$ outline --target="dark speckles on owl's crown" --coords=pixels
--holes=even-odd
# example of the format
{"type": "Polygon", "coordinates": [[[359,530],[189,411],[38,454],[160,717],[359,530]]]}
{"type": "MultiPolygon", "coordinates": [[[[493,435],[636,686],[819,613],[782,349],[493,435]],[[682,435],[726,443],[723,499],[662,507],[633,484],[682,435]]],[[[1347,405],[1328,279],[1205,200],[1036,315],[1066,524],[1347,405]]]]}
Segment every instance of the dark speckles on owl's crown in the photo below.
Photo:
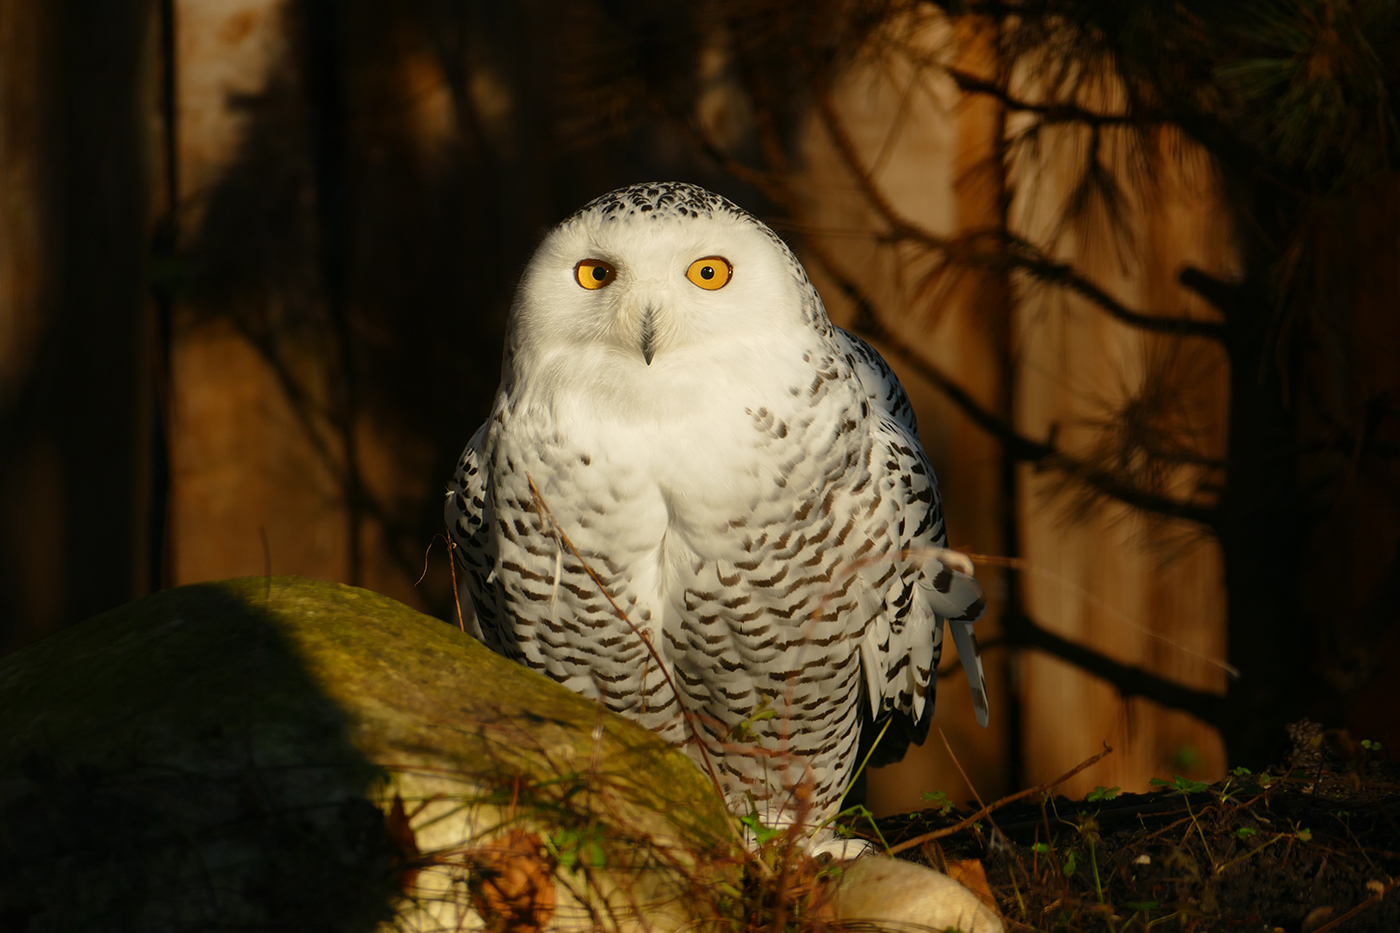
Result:
{"type": "Polygon", "coordinates": [[[683,182],[652,182],[632,185],[605,194],[588,203],[568,220],[573,221],[588,215],[598,215],[605,221],[631,217],[647,216],[651,219],[729,216],[752,224],[763,226],[753,216],[724,197],[696,185],[683,182]]]}

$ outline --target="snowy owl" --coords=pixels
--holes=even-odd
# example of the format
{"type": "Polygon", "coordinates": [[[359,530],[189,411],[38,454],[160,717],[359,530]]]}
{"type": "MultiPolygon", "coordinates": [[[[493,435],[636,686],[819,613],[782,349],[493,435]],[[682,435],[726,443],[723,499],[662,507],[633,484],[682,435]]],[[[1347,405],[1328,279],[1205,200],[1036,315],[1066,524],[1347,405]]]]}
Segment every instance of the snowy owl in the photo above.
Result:
{"type": "Polygon", "coordinates": [[[944,620],[948,621],[972,690],[978,723],[988,720],[983,670],[972,629],[985,604],[968,559],[948,550],[939,493],[907,397],[888,366],[868,343],[832,325],[800,262],[771,229],[724,198],[689,183],[649,183],[620,189],[591,202],[548,234],[524,273],[509,317],[500,386],[490,415],[467,445],[448,491],[445,515],[484,644],[643,724],[686,751],[717,781],[730,807],[777,827],[799,819],[812,827],[834,814],[863,754],[873,744],[872,765],[897,760],[928,731],[944,620]]]}

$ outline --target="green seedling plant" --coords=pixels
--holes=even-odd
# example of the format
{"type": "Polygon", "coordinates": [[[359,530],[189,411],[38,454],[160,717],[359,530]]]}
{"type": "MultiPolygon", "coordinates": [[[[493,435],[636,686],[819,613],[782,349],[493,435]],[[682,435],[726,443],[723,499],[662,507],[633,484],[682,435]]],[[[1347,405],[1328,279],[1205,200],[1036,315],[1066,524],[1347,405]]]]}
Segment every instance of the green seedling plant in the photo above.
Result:
{"type": "Polygon", "coordinates": [[[954,805],[946,792],[939,790],[933,791],[925,791],[920,794],[921,799],[932,804],[931,808],[937,808],[941,816],[948,816],[954,809],[954,805]]]}
{"type": "Polygon", "coordinates": [[[1274,777],[1266,772],[1254,773],[1244,766],[1237,766],[1229,771],[1218,793],[1222,804],[1253,787],[1263,790],[1267,789],[1274,781],[1274,777]]]}
{"type": "Polygon", "coordinates": [[[1184,796],[1191,794],[1204,792],[1209,789],[1209,785],[1205,783],[1188,779],[1174,774],[1173,781],[1168,781],[1158,778],[1153,778],[1149,781],[1150,785],[1167,788],[1184,796]]]}
{"type": "MultiPolygon", "coordinates": [[[[1087,852],[1087,862],[1093,878],[1096,896],[1110,930],[1116,930],[1104,890],[1104,880],[1097,861],[1097,850],[1100,839],[1100,827],[1097,819],[1081,809],[1077,821],[1059,820],[1063,824],[1072,827],[1084,841],[1087,852]]],[[[1117,799],[1122,787],[1106,787],[1099,785],[1085,796],[1085,803],[1104,803],[1117,799]]],[[[1080,866],[1080,855],[1073,849],[1066,849],[1061,865],[1061,876],[1067,878],[1076,874],[1080,866]]],[[[1033,847],[1033,851],[1049,854],[1051,850],[1049,846],[1043,843],[1033,847]]]]}
{"type": "Polygon", "coordinates": [[[1100,785],[1096,787],[1086,795],[1085,800],[1090,803],[1098,803],[1109,802],[1117,798],[1121,789],[1118,785],[1110,788],[1106,788],[1100,785]]]}
{"type": "Polygon", "coordinates": [[[823,826],[830,825],[835,832],[844,838],[852,838],[857,836],[853,824],[863,823],[867,824],[883,850],[888,851],[889,845],[879,827],[873,812],[863,805],[857,804],[843,810],[827,821],[823,826]]]}
{"type": "Polygon", "coordinates": [[[1190,803],[1189,794],[1205,792],[1210,788],[1208,784],[1188,779],[1175,774],[1171,782],[1158,778],[1152,778],[1149,783],[1153,786],[1168,788],[1172,791],[1181,795],[1189,817],[1201,841],[1205,851],[1214,871],[1217,865],[1216,860],[1211,850],[1203,829],[1200,825],[1190,803]]]}
{"type": "Polygon", "coordinates": [[[1099,840],[1099,825],[1096,819],[1082,818],[1077,828],[1088,847],[1089,862],[1094,880],[1096,893],[1100,904],[1106,904],[1102,879],[1097,861],[1097,844],[1099,840]]]}
{"type": "Polygon", "coordinates": [[[1032,857],[1033,855],[1032,868],[1039,875],[1041,863],[1043,857],[1045,865],[1049,868],[1053,868],[1053,852],[1049,843],[1043,842],[1036,842],[1031,845],[1032,857]]]}

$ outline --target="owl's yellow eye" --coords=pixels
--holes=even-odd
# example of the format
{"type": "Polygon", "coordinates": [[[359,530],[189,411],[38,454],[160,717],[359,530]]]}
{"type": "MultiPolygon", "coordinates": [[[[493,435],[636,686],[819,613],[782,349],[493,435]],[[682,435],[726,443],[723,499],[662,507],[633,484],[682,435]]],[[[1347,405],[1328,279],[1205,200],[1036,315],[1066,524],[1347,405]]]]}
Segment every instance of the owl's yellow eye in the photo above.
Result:
{"type": "Polygon", "coordinates": [[[705,290],[716,290],[725,286],[731,280],[733,272],[732,265],[722,257],[713,256],[697,260],[690,265],[685,276],[693,283],[705,290]]]}
{"type": "Polygon", "coordinates": [[[579,285],[586,289],[593,290],[602,288],[612,283],[616,276],[616,269],[610,264],[600,259],[586,259],[579,262],[575,267],[575,278],[579,285]]]}

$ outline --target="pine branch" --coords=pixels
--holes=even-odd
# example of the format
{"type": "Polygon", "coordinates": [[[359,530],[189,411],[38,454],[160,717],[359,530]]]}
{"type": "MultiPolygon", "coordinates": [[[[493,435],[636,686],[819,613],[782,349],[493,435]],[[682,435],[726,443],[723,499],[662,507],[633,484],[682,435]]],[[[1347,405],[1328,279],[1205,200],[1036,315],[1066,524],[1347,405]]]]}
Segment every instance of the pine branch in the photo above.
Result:
{"type": "Polygon", "coordinates": [[[975,423],[1002,443],[1011,457],[1034,465],[1037,470],[1053,470],[1078,481],[1099,494],[1133,508],[1165,517],[1189,520],[1215,530],[1219,518],[1216,506],[1181,500],[1140,488],[1109,471],[1094,467],[1062,451],[1052,440],[1040,441],[1026,436],[977,401],[960,385],[937,366],[925,358],[882,323],[872,304],[860,289],[837,269],[820,249],[811,249],[812,254],[857,308],[855,328],[863,336],[880,343],[883,349],[906,364],[941,392],[975,423]]]}
{"type": "MultiPolygon", "coordinates": [[[[1164,50],[1161,59],[1148,62],[1114,42],[1118,18],[1117,5],[1087,3],[1073,0],[918,0],[921,4],[939,9],[952,21],[973,17],[993,21],[1015,30],[1041,36],[1063,34],[1069,26],[1080,39],[1091,38],[1095,51],[1108,53],[1115,59],[1114,70],[1125,85],[1147,85],[1155,95],[1170,90],[1170,96],[1155,101],[1155,108],[1119,122],[1116,116],[1086,110],[1076,118],[1053,122],[1081,122],[1085,125],[1174,126],[1207,150],[1219,163],[1238,173],[1256,175],[1270,157],[1242,139],[1238,114],[1212,109],[1210,102],[1218,104],[1222,89],[1214,76],[1219,72],[1199,67],[1185,80],[1179,73],[1177,56],[1164,50]]],[[[1043,42],[1037,47],[1022,48],[1020,65],[1029,57],[1063,56],[1074,53],[1050,48],[1043,42]]],[[[1196,36],[1173,36],[1172,48],[1200,46],[1196,36]]],[[[986,87],[969,86],[967,92],[998,95],[1004,90],[988,82],[986,87]]],[[[1050,104],[1043,113],[1050,116],[1059,105],[1050,104]]],[[[1007,107],[1031,102],[1004,100],[1007,107]]],[[[1024,110],[1037,113],[1035,103],[1024,110]]]]}
{"type": "Polygon", "coordinates": [[[1187,265],[1182,267],[1178,274],[1180,284],[1199,295],[1216,308],[1227,321],[1237,320],[1243,317],[1247,300],[1244,286],[1210,274],[1193,265],[1187,265]]]}
{"type": "Polygon", "coordinates": [[[1220,323],[1185,317],[1142,313],[1127,307],[1069,264],[1052,259],[1028,240],[1001,230],[972,230],[956,237],[943,237],[912,221],[897,210],[862,163],[854,142],[837,114],[828,94],[819,92],[816,97],[823,122],[843,161],[867,200],[888,227],[890,238],[916,242],[960,265],[994,269],[1024,271],[1042,282],[1066,289],[1085,298],[1105,313],[1125,324],[1142,330],[1174,336],[1223,339],[1224,329],[1220,323]]]}
{"type": "Polygon", "coordinates": [[[1028,101],[1017,97],[1001,84],[944,64],[940,69],[951,77],[961,91],[993,97],[1009,111],[1036,114],[1041,125],[1076,124],[1091,126],[1119,126],[1135,128],[1172,122],[1164,113],[1108,113],[1091,110],[1076,104],[1054,101],[1040,102],[1028,101]]]}
{"type": "Polygon", "coordinates": [[[1226,696],[1186,686],[1155,674],[1139,666],[1126,664],[1044,628],[1026,615],[1008,615],[1002,621],[1004,636],[1008,645],[1039,650],[1065,661],[1112,686],[1123,697],[1142,697],[1167,707],[1186,712],[1207,724],[1218,727],[1224,722],[1226,696]]]}
{"type": "Polygon", "coordinates": [[[1013,458],[1032,464],[1037,470],[1053,470],[1078,481],[1103,496],[1139,510],[1166,517],[1188,520],[1214,529],[1219,516],[1214,506],[1185,501],[1140,488],[1111,472],[1094,467],[1063,452],[1051,440],[1038,441],[1021,434],[979,403],[950,377],[882,326],[863,328],[863,336],[876,341],[937,388],[972,420],[1003,443],[1013,458]]]}
{"type": "Polygon", "coordinates": [[[1089,300],[1103,311],[1121,322],[1145,331],[1181,337],[1193,336],[1223,341],[1225,327],[1220,323],[1187,317],[1147,314],[1130,309],[1073,268],[1070,264],[1051,259],[1032,243],[1011,234],[1008,245],[1013,258],[1012,267],[1030,273],[1043,282],[1060,286],[1089,300]]]}

